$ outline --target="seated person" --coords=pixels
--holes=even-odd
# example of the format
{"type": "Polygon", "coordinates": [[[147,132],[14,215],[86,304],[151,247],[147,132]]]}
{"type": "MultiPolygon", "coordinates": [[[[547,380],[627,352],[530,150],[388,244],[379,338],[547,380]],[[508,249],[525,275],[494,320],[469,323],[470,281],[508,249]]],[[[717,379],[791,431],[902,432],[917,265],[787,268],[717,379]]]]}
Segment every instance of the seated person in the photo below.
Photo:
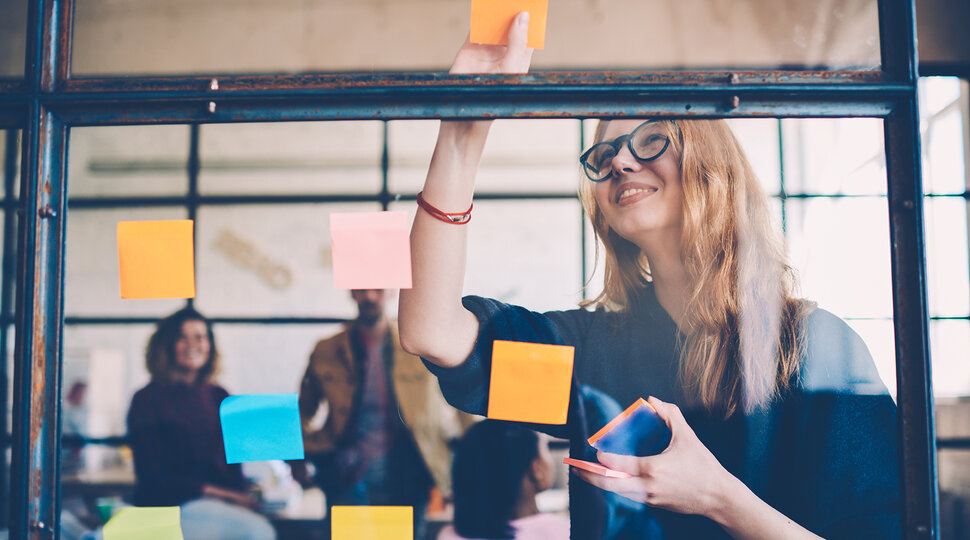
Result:
{"type": "Polygon", "coordinates": [[[134,503],[138,506],[179,506],[184,539],[274,540],[277,535],[267,519],[254,511],[261,503],[248,492],[248,483],[239,464],[227,464],[219,415],[220,402],[229,395],[225,389],[211,382],[219,361],[210,322],[193,308],[184,308],[159,322],[147,348],[147,365],[152,381],[134,395],[127,418],[128,438],[133,453],[136,477],[134,503]]]}
{"type": "Polygon", "coordinates": [[[553,470],[545,438],[519,424],[490,420],[485,420],[470,427],[459,443],[455,455],[452,472],[454,499],[454,525],[448,525],[439,533],[438,540],[485,539],[564,539],[569,537],[569,520],[563,516],[539,513],[536,503],[536,494],[552,486],[553,470]]]}

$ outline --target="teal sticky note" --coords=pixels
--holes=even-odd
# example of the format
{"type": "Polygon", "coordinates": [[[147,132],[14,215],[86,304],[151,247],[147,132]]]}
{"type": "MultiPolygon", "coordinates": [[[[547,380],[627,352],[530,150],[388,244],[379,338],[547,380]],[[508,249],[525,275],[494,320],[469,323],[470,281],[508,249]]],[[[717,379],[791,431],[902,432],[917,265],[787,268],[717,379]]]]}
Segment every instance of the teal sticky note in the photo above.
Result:
{"type": "Polygon", "coordinates": [[[230,396],[224,399],[220,406],[220,415],[226,456],[228,464],[257,461],[303,459],[304,455],[301,424],[299,415],[297,394],[254,394],[230,396]]]}

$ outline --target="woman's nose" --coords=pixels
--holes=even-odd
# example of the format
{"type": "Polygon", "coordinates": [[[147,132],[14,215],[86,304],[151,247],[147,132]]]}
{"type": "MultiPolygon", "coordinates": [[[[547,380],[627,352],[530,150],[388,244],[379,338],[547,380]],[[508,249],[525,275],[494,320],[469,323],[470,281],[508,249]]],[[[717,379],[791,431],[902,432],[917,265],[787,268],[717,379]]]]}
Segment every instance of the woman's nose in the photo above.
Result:
{"type": "Polygon", "coordinates": [[[631,153],[627,145],[623,144],[620,148],[612,160],[612,166],[614,173],[630,173],[638,171],[642,166],[641,162],[631,153]]]}

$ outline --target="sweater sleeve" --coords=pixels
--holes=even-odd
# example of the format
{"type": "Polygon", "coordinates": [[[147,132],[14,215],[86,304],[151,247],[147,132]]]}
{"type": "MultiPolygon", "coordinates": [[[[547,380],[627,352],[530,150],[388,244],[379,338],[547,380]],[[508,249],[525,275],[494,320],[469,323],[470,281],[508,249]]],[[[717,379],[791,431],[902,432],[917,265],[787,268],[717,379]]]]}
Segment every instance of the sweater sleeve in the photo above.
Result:
{"type": "Polygon", "coordinates": [[[136,504],[165,505],[178,504],[201,496],[203,482],[197,476],[188,474],[178,468],[169,465],[165,450],[173,442],[164,440],[157,412],[161,408],[161,404],[153,402],[150,395],[141,390],[133,397],[127,418],[128,440],[133,454],[137,488],[135,492],[143,497],[150,496],[152,501],[136,500],[136,504]]]}
{"type": "MultiPolygon", "coordinates": [[[[491,299],[468,295],[463,300],[463,306],[475,315],[479,323],[479,333],[471,354],[461,365],[451,368],[444,368],[422,359],[427,367],[438,379],[443,395],[452,406],[472,414],[487,415],[492,349],[494,340],[503,340],[546,344],[575,346],[578,359],[583,334],[585,310],[574,310],[561,312],[539,313],[491,299]]],[[[532,427],[559,436],[564,436],[560,431],[548,425],[536,425],[532,427]]],[[[574,394],[570,400],[570,407],[574,406],[574,394]]]]}
{"type": "Polygon", "coordinates": [[[881,380],[869,352],[861,338],[841,319],[823,310],[817,310],[809,316],[806,358],[792,420],[794,457],[793,463],[798,465],[801,485],[805,487],[797,504],[805,513],[801,522],[825,538],[900,538],[900,488],[896,406],[881,380]]]}

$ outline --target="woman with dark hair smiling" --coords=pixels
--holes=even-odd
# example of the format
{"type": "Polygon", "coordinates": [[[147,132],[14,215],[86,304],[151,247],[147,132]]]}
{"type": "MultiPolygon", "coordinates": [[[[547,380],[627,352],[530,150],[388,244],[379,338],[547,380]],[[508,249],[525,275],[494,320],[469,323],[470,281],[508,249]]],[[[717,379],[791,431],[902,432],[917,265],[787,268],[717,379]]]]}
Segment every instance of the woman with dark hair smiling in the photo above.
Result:
{"type": "Polygon", "coordinates": [[[254,511],[260,502],[248,493],[248,485],[239,464],[227,464],[218,408],[229,392],[210,381],[218,368],[219,359],[210,322],[193,308],[185,308],[160,321],[148,344],[146,358],[152,381],[134,395],[127,418],[129,443],[134,457],[136,480],[134,499],[136,506],[179,506],[184,539],[273,540],[276,532],[266,519],[254,511]]]}
{"type": "Polygon", "coordinates": [[[538,493],[551,487],[553,475],[546,439],[535,432],[520,425],[494,420],[485,420],[470,427],[458,444],[453,464],[452,475],[454,498],[454,525],[445,527],[439,534],[438,540],[487,539],[544,539],[567,538],[569,534],[569,523],[567,518],[553,514],[539,513],[535,500],[538,493]]]}

